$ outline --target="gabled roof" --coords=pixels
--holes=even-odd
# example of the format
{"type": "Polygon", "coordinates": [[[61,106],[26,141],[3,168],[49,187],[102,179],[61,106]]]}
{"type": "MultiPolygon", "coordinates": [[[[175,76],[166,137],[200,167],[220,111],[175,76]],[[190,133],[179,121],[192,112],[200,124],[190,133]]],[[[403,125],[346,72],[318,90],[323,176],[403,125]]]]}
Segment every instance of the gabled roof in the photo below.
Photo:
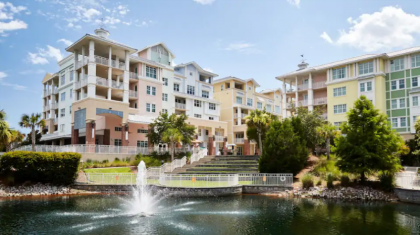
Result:
{"type": "Polygon", "coordinates": [[[259,92],[260,93],[262,94],[273,93],[277,91],[279,91],[282,95],[282,90],[279,88],[275,89],[265,89],[259,92]]]}
{"type": "Polygon", "coordinates": [[[206,70],[205,70],[194,61],[191,62],[185,63],[184,63],[176,65],[175,68],[180,67],[185,67],[189,65],[192,65],[201,73],[207,74],[213,76],[211,77],[216,77],[219,75],[214,73],[213,73],[206,70]]]}
{"type": "Polygon", "coordinates": [[[81,38],[65,49],[66,51],[70,52],[74,52],[74,47],[80,42],[86,39],[90,39],[88,38],[94,39],[107,43],[111,44],[115,46],[123,48],[129,51],[129,53],[133,53],[137,52],[137,49],[130,47],[126,45],[113,40],[95,35],[90,34],[86,34],[81,38]]]}
{"type": "Polygon", "coordinates": [[[152,47],[159,45],[163,46],[172,56],[172,59],[176,58],[175,54],[162,42],[160,42],[147,46],[140,50],[138,51],[140,52],[152,47]]]}
{"type": "Polygon", "coordinates": [[[240,82],[247,83],[248,81],[252,81],[257,87],[261,87],[260,86],[253,78],[247,79],[244,80],[244,79],[239,78],[231,76],[229,76],[224,78],[218,79],[213,81],[213,85],[214,84],[230,80],[236,80],[240,82]]]}
{"type": "Polygon", "coordinates": [[[57,73],[52,74],[50,73],[46,73],[46,74],[43,79],[42,82],[43,84],[48,81],[52,78],[58,76],[57,73]]]}

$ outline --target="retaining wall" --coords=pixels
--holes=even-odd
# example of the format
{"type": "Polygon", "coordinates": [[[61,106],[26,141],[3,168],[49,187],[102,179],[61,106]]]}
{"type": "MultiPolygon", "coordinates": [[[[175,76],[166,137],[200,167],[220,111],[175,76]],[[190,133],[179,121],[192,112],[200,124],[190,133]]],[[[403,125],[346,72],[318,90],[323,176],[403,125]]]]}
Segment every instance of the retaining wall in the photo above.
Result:
{"type": "Polygon", "coordinates": [[[408,189],[399,188],[395,188],[394,191],[399,199],[400,201],[404,202],[420,204],[420,190],[408,189]]]}
{"type": "Polygon", "coordinates": [[[116,159],[114,158],[118,158],[121,160],[128,157],[132,160],[134,159],[136,155],[132,154],[107,154],[89,153],[81,153],[83,162],[84,161],[88,160],[87,159],[100,161],[107,160],[110,162],[112,162],[116,159]]]}
{"type": "Polygon", "coordinates": [[[244,193],[255,194],[271,192],[282,192],[288,190],[293,190],[293,187],[276,186],[260,185],[243,185],[242,188],[242,192],[244,193]]]}

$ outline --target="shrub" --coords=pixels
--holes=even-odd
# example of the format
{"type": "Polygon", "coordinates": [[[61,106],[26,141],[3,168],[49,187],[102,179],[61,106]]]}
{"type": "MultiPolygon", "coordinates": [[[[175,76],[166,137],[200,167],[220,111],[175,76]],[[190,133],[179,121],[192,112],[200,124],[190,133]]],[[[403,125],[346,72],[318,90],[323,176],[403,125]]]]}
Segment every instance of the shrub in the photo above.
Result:
{"type": "Polygon", "coordinates": [[[302,186],[302,187],[306,189],[310,188],[314,186],[313,176],[310,174],[306,174],[301,178],[302,186]]]}
{"type": "Polygon", "coordinates": [[[379,174],[379,178],[381,186],[384,191],[393,191],[391,190],[395,187],[394,186],[395,181],[394,174],[390,172],[380,172],[379,174]]]}
{"type": "Polygon", "coordinates": [[[16,151],[4,154],[0,160],[0,172],[7,175],[12,175],[16,182],[23,182],[27,181],[67,185],[73,183],[77,176],[81,155],[77,153],[48,153],[24,151],[16,151]]]}
{"type": "Polygon", "coordinates": [[[162,165],[161,162],[161,160],[148,156],[143,156],[140,154],[138,154],[135,158],[135,160],[130,163],[133,165],[138,166],[138,164],[142,161],[144,161],[146,165],[146,167],[157,167],[162,165]]]}
{"type": "Polygon", "coordinates": [[[319,179],[316,185],[319,186],[323,185],[322,184],[322,181],[323,180],[319,179]]]}
{"type": "Polygon", "coordinates": [[[336,165],[336,159],[334,155],[330,155],[330,160],[327,160],[326,156],[322,156],[318,162],[316,164],[313,171],[316,176],[320,177],[325,180],[327,179],[327,174],[331,174],[334,180],[338,180],[340,178],[341,172],[337,166],[336,165]]]}
{"type": "Polygon", "coordinates": [[[350,183],[350,179],[348,175],[347,174],[343,174],[341,177],[340,182],[341,180],[341,186],[346,187],[348,187],[350,183]]]}
{"type": "Polygon", "coordinates": [[[331,189],[332,188],[334,187],[333,183],[334,179],[334,176],[332,174],[328,174],[327,177],[327,188],[331,189]]]}

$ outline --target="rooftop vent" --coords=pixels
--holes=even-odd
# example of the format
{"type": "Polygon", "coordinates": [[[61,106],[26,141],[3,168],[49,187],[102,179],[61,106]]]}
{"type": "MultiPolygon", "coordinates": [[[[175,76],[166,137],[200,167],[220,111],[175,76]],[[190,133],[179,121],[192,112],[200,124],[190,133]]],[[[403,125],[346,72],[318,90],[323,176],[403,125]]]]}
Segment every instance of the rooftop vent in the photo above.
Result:
{"type": "Polygon", "coordinates": [[[108,31],[101,27],[101,28],[95,30],[95,34],[100,37],[104,38],[108,38],[109,34],[110,35],[109,31],[108,31]]]}
{"type": "Polygon", "coordinates": [[[298,64],[298,68],[300,68],[297,70],[302,70],[307,68],[309,64],[303,61],[302,62],[298,64]]]}

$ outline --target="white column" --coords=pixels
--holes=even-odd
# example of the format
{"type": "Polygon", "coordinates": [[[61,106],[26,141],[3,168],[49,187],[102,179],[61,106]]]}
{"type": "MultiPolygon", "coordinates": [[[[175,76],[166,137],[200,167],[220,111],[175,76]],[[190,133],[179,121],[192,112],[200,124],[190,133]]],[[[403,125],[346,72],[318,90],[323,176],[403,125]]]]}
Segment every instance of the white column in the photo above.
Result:
{"type": "Polygon", "coordinates": [[[296,88],[295,95],[295,107],[297,108],[299,105],[298,101],[299,103],[298,88],[298,79],[296,75],[295,80],[295,84],[296,88]]]}
{"type": "Polygon", "coordinates": [[[308,83],[309,81],[308,88],[308,109],[309,111],[313,111],[313,99],[314,101],[313,95],[313,91],[312,87],[313,89],[312,82],[313,82],[311,73],[309,73],[309,79],[308,83]]]}
{"type": "Polygon", "coordinates": [[[284,78],[283,83],[283,89],[282,100],[283,118],[286,118],[287,116],[287,109],[286,111],[287,106],[286,104],[287,100],[286,91],[287,93],[286,88],[286,82],[284,78]]]}
{"type": "Polygon", "coordinates": [[[96,96],[96,65],[94,61],[95,57],[94,53],[95,49],[95,42],[92,40],[90,40],[89,43],[89,53],[88,72],[88,92],[87,90],[88,97],[95,98],[96,96]]]}
{"type": "Polygon", "coordinates": [[[109,65],[108,72],[108,100],[111,100],[111,95],[112,79],[112,48],[110,45],[109,50],[109,56],[108,67],[109,65]]]}
{"type": "Polygon", "coordinates": [[[238,125],[242,125],[242,122],[241,118],[242,120],[241,113],[241,109],[239,106],[237,109],[238,114],[237,112],[238,118],[238,125]]]}
{"type": "Polygon", "coordinates": [[[73,101],[76,101],[77,99],[76,84],[79,80],[78,79],[78,74],[76,70],[76,69],[78,62],[78,52],[79,51],[75,50],[74,54],[74,58],[73,75],[73,80],[74,78],[73,87],[73,91],[72,98],[73,96],[73,101]]]}
{"type": "Polygon", "coordinates": [[[125,103],[129,103],[129,65],[130,61],[129,56],[130,55],[128,51],[125,51],[125,66],[123,78],[123,90],[124,88],[123,101],[125,103]]]}
{"type": "MultiPolygon", "coordinates": [[[[86,47],[82,46],[82,59],[81,63],[83,64],[85,60],[85,48],[86,47]]],[[[84,66],[82,66],[81,69],[81,79],[84,79],[85,77],[85,73],[84,66]]]]}

